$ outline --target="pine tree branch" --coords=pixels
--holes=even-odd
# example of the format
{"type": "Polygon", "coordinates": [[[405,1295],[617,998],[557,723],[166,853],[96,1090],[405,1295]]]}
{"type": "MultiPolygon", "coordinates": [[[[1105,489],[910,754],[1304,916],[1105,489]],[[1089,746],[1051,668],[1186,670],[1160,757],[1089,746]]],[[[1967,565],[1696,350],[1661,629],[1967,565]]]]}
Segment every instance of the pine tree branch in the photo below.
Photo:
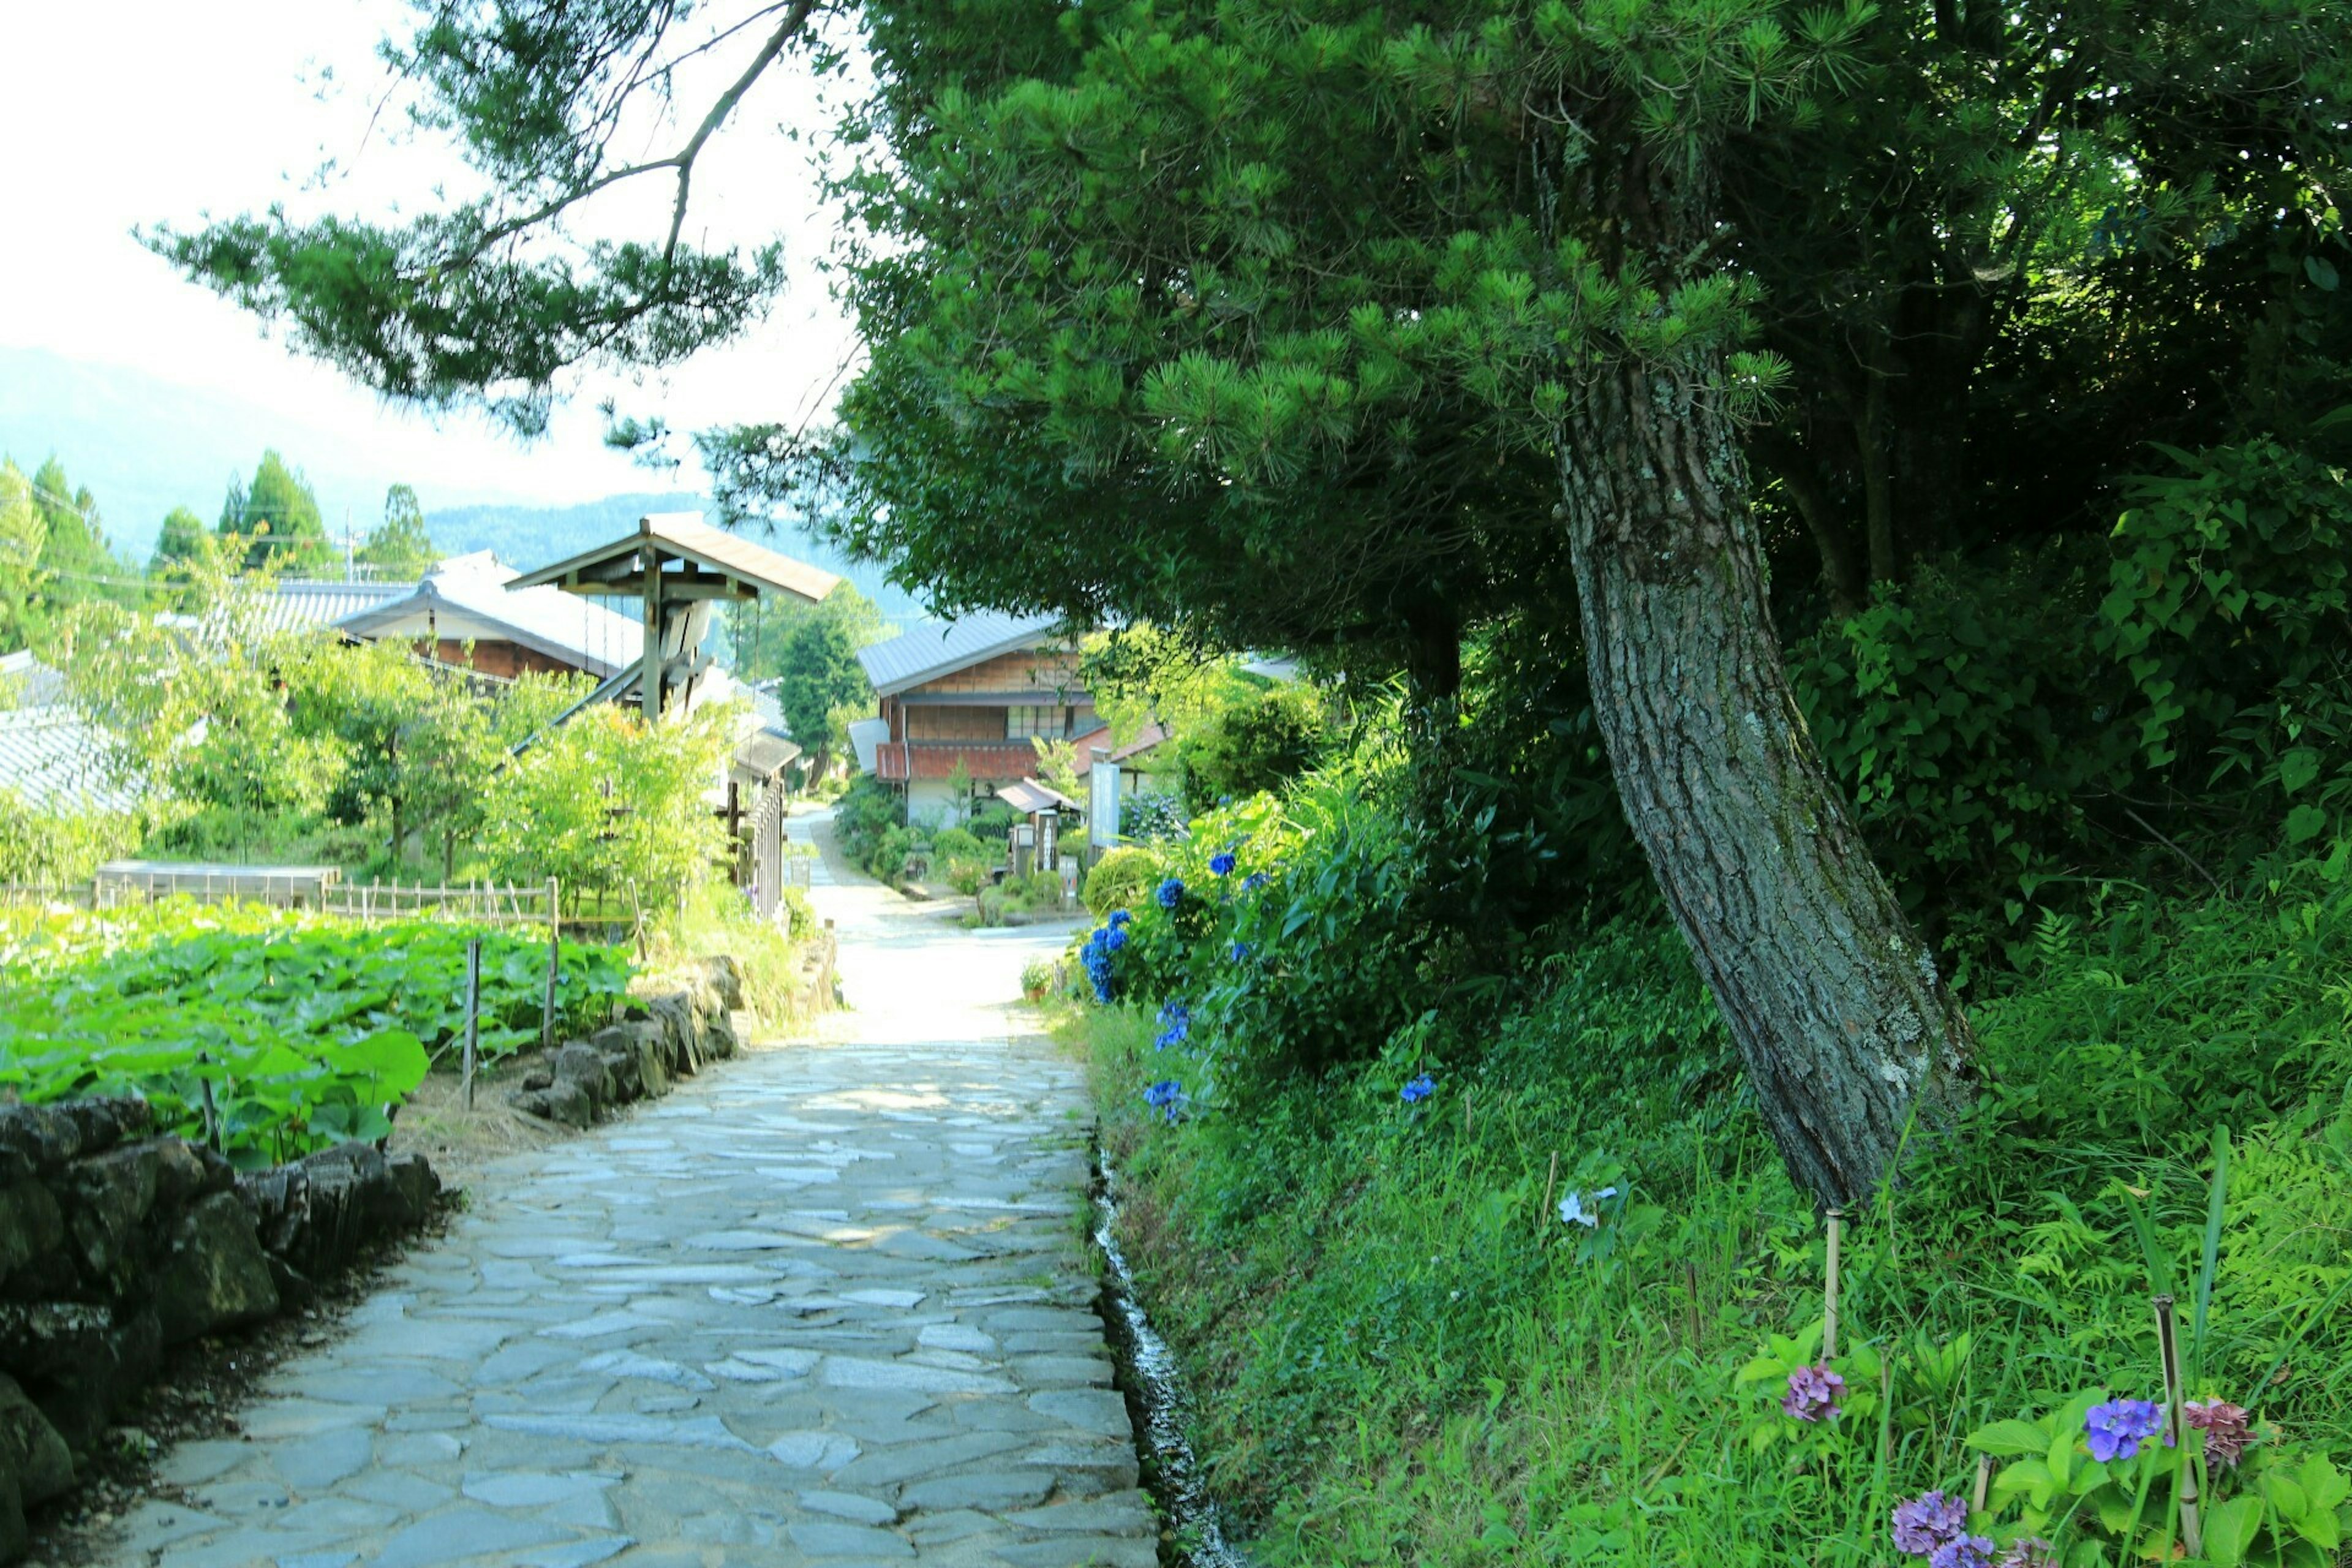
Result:
{"type": "Polygon", "coordinates": [[[662,253],[665,267],[675,258],[686,217],[696,161],[754,83],[769,69],[817,9],[817,0],[795,0],[742,73],[719,96],[681,148],[666,156],[621,166],[563,193],[527,213],[492,225],[450,265],[459,268],[471,265],[496,245],[557,217],[569,209],[621,183],[664,170],[675,171],[677,184],[672,217],[662,253]]]}

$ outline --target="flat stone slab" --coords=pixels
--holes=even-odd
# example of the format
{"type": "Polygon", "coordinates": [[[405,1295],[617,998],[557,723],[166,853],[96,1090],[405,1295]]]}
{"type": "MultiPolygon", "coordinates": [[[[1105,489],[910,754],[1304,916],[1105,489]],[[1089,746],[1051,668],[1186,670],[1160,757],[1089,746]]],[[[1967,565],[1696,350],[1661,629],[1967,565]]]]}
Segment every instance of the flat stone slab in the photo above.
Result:
{"type": "Polygon", "coordinates": [[[858,1568],[908,1563],[961,1568],[1157,1568],[1157,1539],[1099,1318],[1087,1309],[1097,1285],[1070,1216],[1085,1207],[1087,1107],[1081,1071],[1037,1036],[1016,1004],[1022,966],[1060,949],[1055,929],[968,937],[872,886],[834,887],[821,877],[814,896],[842,934],[841,974],[852,1007],[807,1041],[751,1051],[584,1135],[494,1164],[447,1235],[401,1261],[384,1289],[351,1313],[349,1334],[279,1366],[240,1415],[245,1440],[189,1443],[163,1457],[162,1475],[203,1508],[149,1502],[127,1517],[111,1563],[141,1568],[709,1568],[711,1563],[858,1568]]]}

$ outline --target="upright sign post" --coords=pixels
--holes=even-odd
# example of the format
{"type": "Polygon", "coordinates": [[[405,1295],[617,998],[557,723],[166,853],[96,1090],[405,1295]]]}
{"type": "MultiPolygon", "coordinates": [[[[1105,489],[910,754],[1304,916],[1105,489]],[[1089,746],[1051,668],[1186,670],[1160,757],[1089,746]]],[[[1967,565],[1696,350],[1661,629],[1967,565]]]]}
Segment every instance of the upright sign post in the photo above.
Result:
{"type": "Polygon", "coordinates": [[[1097,860],[1119,839],[1119,813],[1120,769],[1117,763],[1099,760],[1090,767],[1088,787],[1088,858],[1097,860]]]}

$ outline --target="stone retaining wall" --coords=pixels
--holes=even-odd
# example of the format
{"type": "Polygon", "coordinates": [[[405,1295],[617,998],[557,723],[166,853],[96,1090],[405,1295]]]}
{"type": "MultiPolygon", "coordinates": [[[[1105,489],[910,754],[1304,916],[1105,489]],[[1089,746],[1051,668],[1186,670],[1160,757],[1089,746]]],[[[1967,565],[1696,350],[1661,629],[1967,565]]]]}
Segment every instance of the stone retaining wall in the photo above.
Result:
{"type": "Polygon", "coordinates": [[[735,1057],[740,1046],[730,1014],[743,1005],[740,973],[733,958],[721,956],[698,961],[648,984],[625,1005],[622,1018],[583,1039],[564,1042],[527,1075],[510,1101],[519,1110],[571,1127],[585,1128],[614,1106],[667,1094],[677,1079],[694,1075],[709,1063],[735,1057]]]}
{"type": "MultiPolygon", "coordinates": [[[[152,1112],[139,1099],[96,1099],[36,1107],[0,1103],[0,1564],[15,1561],[26,1548],[25,1510],[68,1490],[116,1412],[159,1370],[167,1349],[201,1336],[257,1322],[307,1301],[314,1281],[345,1266],[368,1242],[425,1221],[441,1187],[423,1156],[347,1143],[266,1172],[239,1175],[218,1152],[175,1137],[151,1137],[152,1112]]],[[[616,1023],[559,1047],[512,1098],[518,1108],[570,1126],[584,1127],[613,1105],[667,1093],[675,1080],[740,1050],[730,1013],[742,1004],[740,973],[732,959],[719,956],[645,984],[616,1023]]],[[[830,1005],[831,942],[821,964],[822,1005],[830,1005]]]]}
{"type": "Polygon", "coordinates": [[[366,1240],[424,1221],[440,1187],[423,1157],[347,1144],[263,1173],[239,1176],[218,1152],[175,1137],[151,1137],[151,1110],[139,1099],[96,1099],[39,1107],[0,1103],[0,1562],[13,1561],[25,1548],[24,1510],[67,1490],[103,1436],[110,1419],[156,1371],[172,1345],[265,1319],[309,1295],[311,1279],[346,1264],[366,1240]]]}

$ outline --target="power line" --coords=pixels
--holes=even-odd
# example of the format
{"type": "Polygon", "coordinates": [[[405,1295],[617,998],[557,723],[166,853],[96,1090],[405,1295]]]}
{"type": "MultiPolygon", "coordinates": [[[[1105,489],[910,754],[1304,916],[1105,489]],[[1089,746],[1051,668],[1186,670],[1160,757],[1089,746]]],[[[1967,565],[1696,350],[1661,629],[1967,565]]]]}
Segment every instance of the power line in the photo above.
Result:
{"type": "Polygon", "coordinates": [[[9,563],[17,568],[37,574],[108,586],[136,588],[148,591],[165,590],[176,591],[186,584],[145,578],[127,578],[82,573],[58,566],[44,564],[37,559],[28,561],[18,558],[9,563]]]}

